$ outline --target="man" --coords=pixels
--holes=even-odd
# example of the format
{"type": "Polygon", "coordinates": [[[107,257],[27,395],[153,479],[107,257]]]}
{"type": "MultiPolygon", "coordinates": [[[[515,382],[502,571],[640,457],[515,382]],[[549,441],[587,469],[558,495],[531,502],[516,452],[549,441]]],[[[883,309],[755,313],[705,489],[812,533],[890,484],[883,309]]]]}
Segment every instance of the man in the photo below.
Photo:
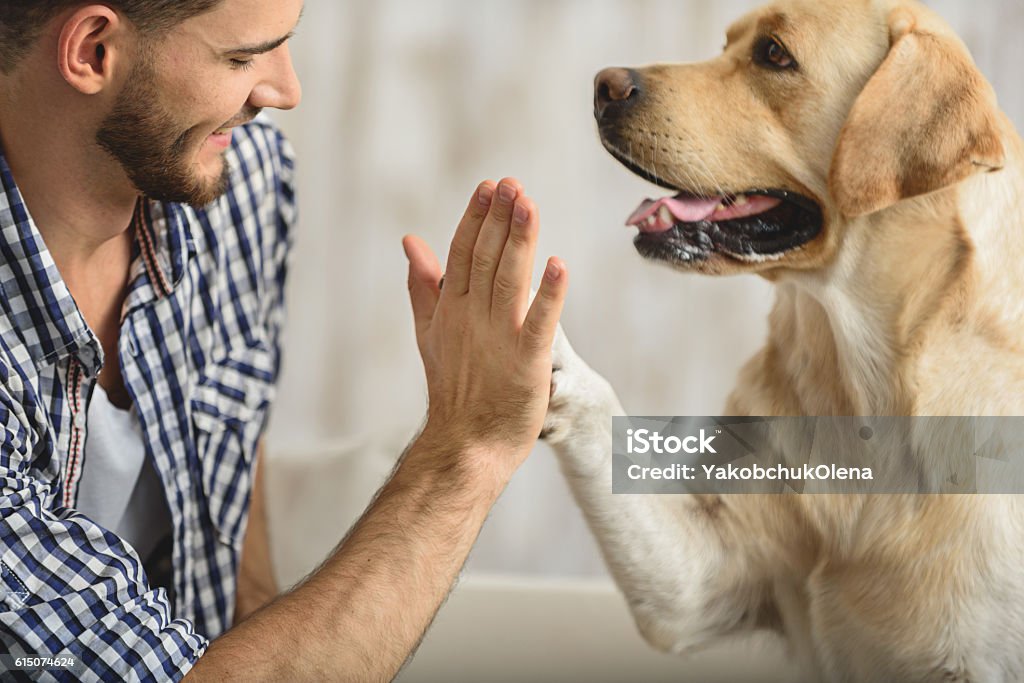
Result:
{"type": "Polygon", "coordinates": [[[277,373],[285,260],[295,211],[291,150],[268,121],[254,119],[262,108],[292,109],[301,96],[286,44],[301,14],[302,0],[0,0],[0,289],[0,424],[4,428],[0,457],[0,653],[74,657],[76,667],[18,674],[84,679],[291,680],[389,680],[413,650],[456,576],[492,504],[533,445],[546,410],[550,379],[550,348],[568,283],[563,263],[552,258],[532,306],[528,289],[538,229],[536,208],[514,180],[482,184],[472,198],[452,243],[442,288],[439,262],[419,238],[406,237],[410,293],[430,393],[427,423],[365,515],[317,572],[279,598],[270,575],[254,459],[277,373]]]}

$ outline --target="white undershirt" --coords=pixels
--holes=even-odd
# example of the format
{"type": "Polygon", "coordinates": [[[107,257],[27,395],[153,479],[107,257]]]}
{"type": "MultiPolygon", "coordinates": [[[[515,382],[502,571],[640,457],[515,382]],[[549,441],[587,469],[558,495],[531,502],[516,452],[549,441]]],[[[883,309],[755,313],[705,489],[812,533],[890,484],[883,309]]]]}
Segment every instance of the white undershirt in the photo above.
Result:
{"type": "Polygon", "coordinates": [[[152,463],[147,457],[140,423],[134,409],[120,410],[111,403],[104,389],[97,382],[87,412],[87,434],[82,475],[79,483],[76,509],[104,528],[120,537],[135,549],[144,562],[154,548],[171,530],[170,518],[162,484],[152,463]]]}

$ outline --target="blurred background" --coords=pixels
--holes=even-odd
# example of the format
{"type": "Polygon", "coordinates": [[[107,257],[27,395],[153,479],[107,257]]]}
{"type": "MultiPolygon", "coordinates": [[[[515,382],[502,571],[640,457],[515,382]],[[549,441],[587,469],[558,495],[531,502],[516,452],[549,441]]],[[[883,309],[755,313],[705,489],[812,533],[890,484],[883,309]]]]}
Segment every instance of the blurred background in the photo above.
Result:
{"type": "MultiPolygon", "coordinates": [[[[613,384],[631,414],[719,415],[741,364],[764,342],[771,287],[755,277],[711,279],[681,274],[640,261],[623,222],[644,197],[666,194],[632,175],[602,150],[592,116],[592,77],[604,66],[704,60],[720,53],[727,25],[760,2],[731,0],[309,0],[291,50],[304,88],[304,102],[295,112],[274,113],[298,152],[301,220],[291,273],[284,373],[268,439],[271,523],[278,576],[288,586],[321,562],[367,503],[424,416],[425,390],[406,292],[406,264],[399,240],[406,233],[419,233],[442,255],[473,189],[481,179],[517,176],[540,207],[542,224],[538,261],[551,254],[562,256],[571,270],[571,289],[562,322],[578,352],[613,384]]],[[[467,574],[606,580],[604,565],[547,447],[539,445],[494,510],[467,565],[467,574]]],[[[1024,61],[1024,5],[1018,0],[938,0],[928,3],[944,15],[967,42],[1015,123],[1024,122],[1024,90],[1018,68],[1024,61]]]]}

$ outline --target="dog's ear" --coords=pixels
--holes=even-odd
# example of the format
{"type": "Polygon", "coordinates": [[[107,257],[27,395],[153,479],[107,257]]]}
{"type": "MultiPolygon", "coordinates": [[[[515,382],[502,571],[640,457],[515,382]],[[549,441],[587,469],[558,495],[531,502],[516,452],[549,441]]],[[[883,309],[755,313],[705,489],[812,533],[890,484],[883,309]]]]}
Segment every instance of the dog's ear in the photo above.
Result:
{"type": "Polygon", "coordinates": [[[976,172],[1000,170],[1004,163],[1004,151],[1000,136],[995,93],[974,64],[965,46],[943,30],[932,31],[918,9],[898,8],[889,15],[890,49],[887,57],[860,94],[840,134],[830,170],[829,189],[842,215],[852,218],[884,209],[903,199],[922,195],[955,184],[976,172]]]}

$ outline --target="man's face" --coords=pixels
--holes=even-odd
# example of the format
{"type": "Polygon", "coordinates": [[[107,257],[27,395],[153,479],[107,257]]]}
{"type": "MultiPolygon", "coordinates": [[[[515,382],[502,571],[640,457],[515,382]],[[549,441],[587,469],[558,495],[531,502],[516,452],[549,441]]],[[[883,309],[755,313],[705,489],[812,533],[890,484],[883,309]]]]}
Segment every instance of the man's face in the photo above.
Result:
{"type": "Polygon", "coordinates": [[[118,161],[136,188],[152,199],[206,206],[225,192],[229,170],[223,156],[231,141],[231,128],[250,121],[264,107],[289,109],[297,105],[301,94],[284,41],[295,27],[302,8],[302,0],[225,0],[215,10],[187,20],[154,45],[141,44],[128,77],[111,110],[97,131],[97,143],[118,161]]]}

